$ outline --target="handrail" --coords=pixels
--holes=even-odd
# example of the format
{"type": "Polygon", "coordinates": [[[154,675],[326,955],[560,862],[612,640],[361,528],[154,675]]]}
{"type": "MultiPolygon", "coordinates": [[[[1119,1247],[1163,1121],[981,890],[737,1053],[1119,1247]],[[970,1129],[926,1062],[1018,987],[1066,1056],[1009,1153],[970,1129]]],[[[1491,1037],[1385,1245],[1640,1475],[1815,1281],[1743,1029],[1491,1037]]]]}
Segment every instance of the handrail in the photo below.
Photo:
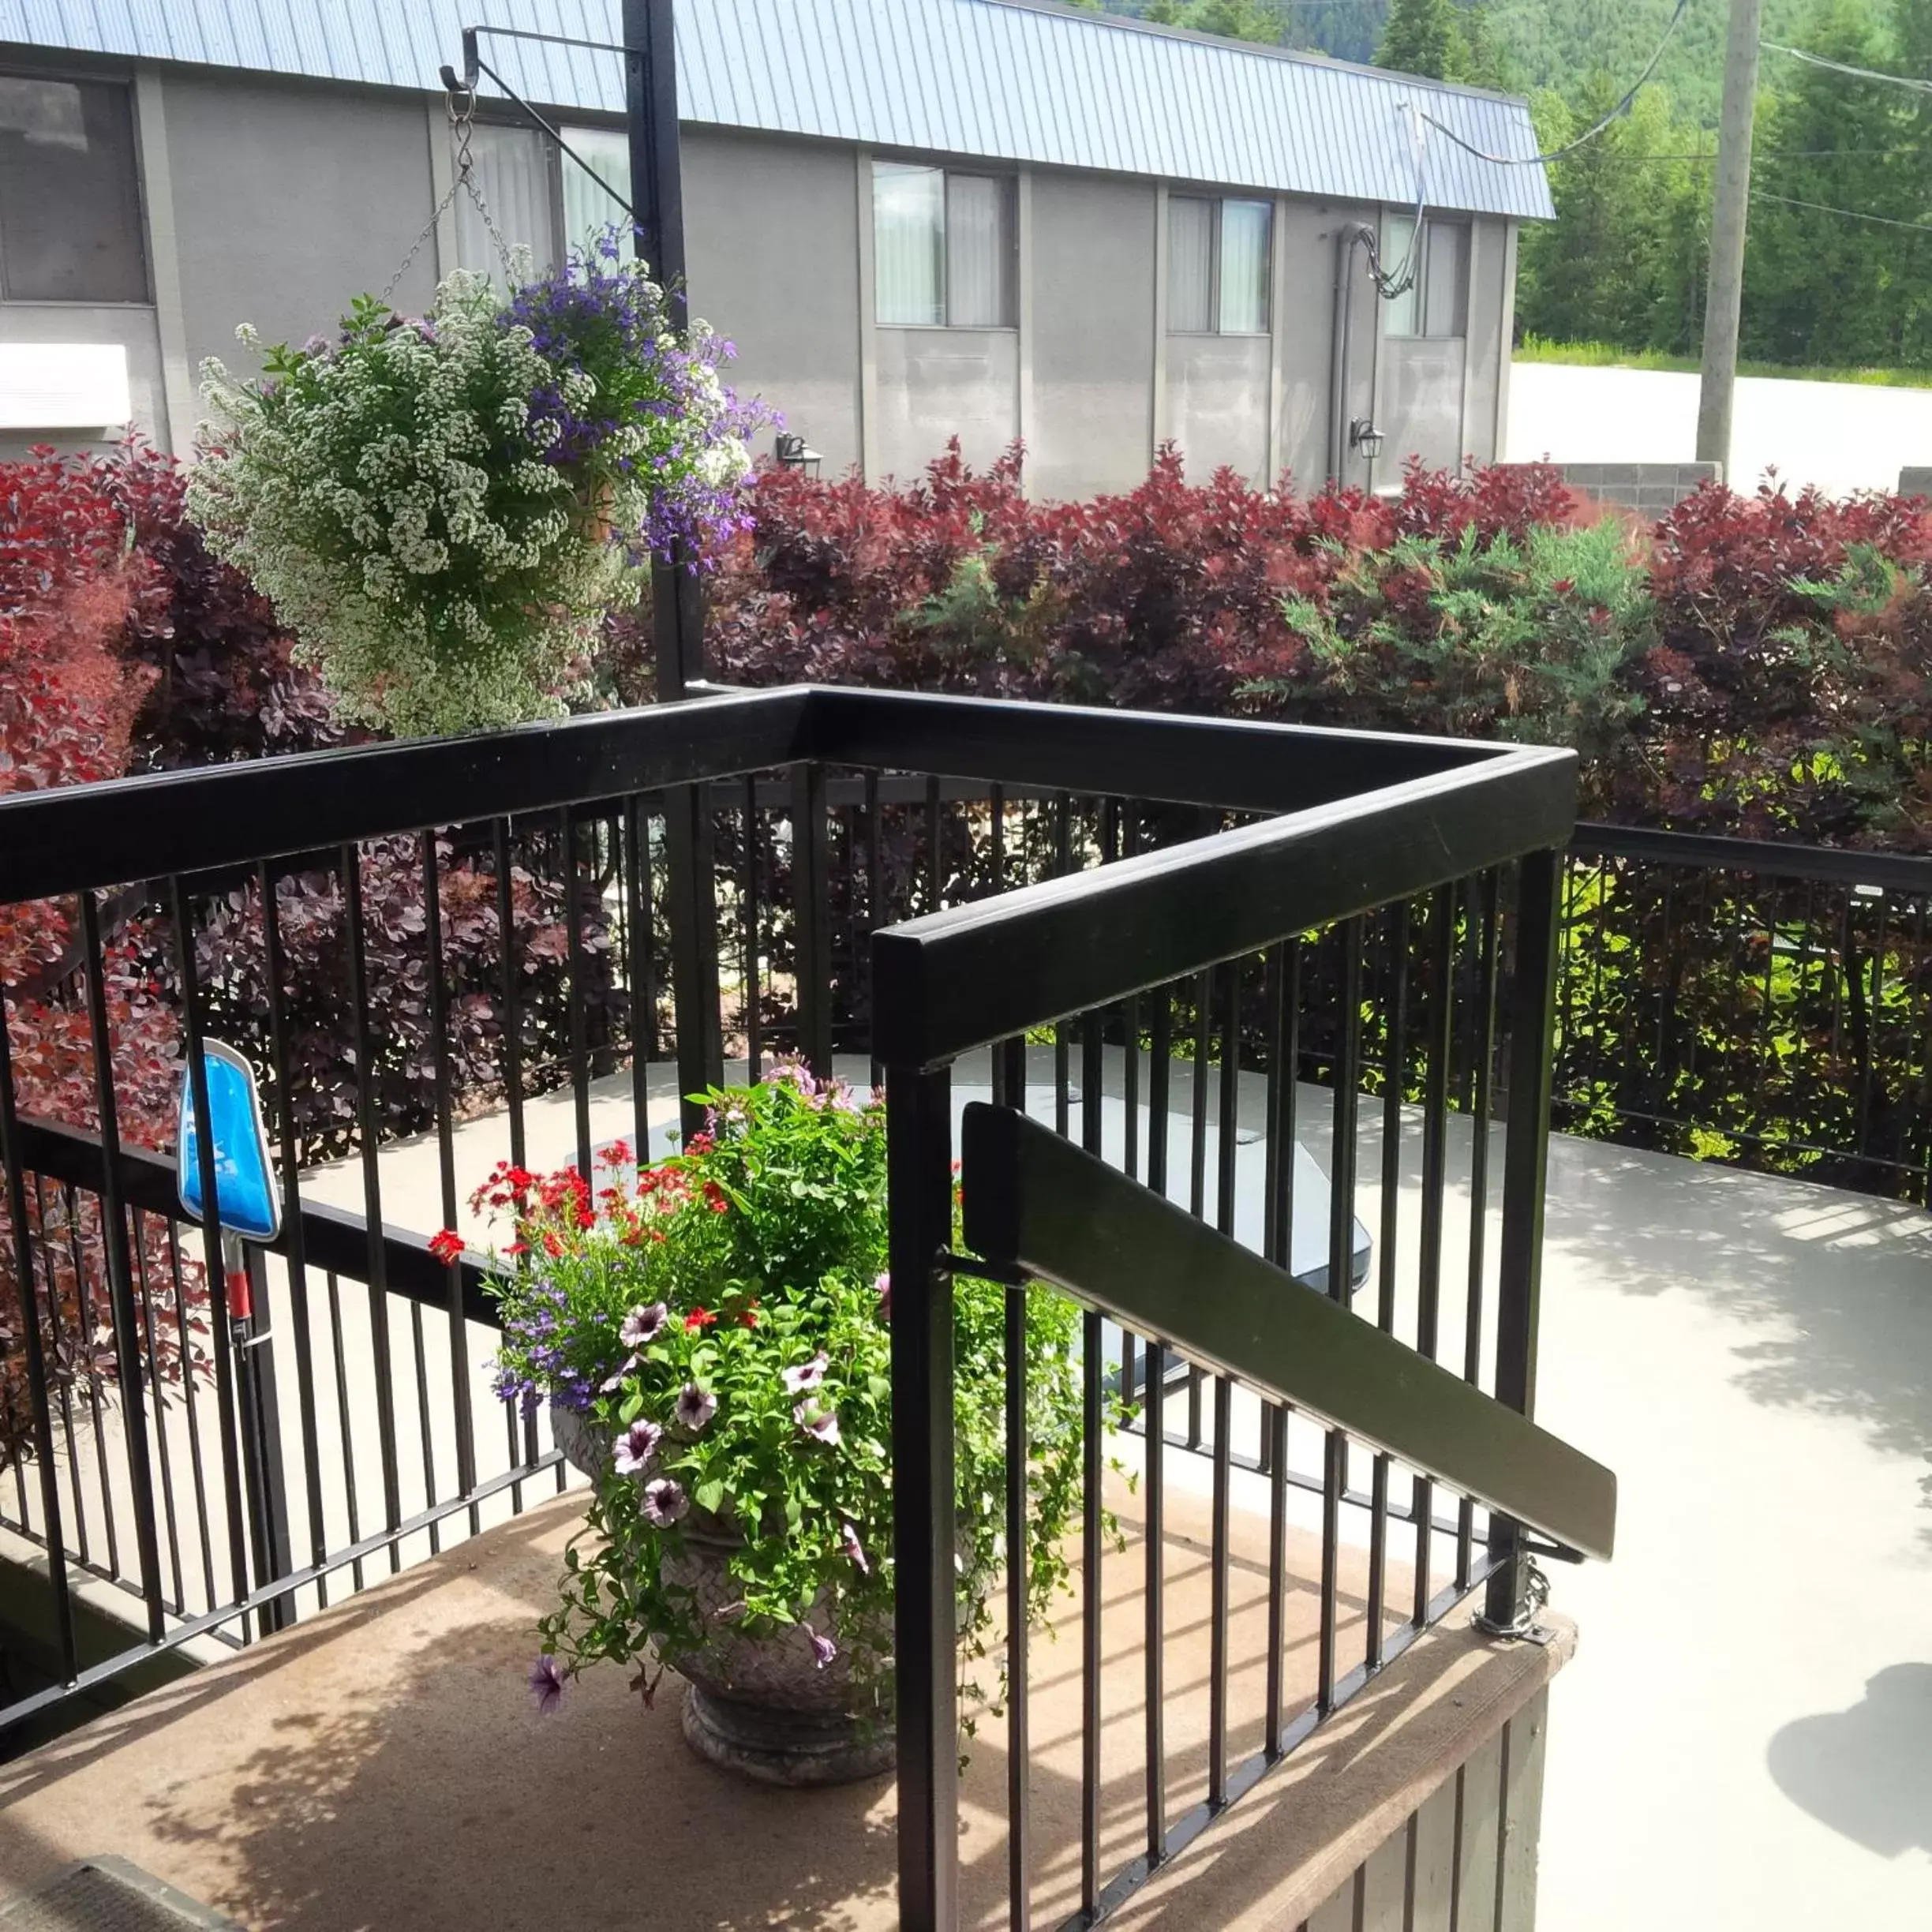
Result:
{"type": "Polygon", "coordinates": [[[1447,1371],[1052,1131],[1015,1110],[976,1102],[964,1109],[962,1136],[964,1240],[988,1263],[1055,1283],[1136,1332],[1157,1339],[1190,1359],[1315,1416],[1584,1556],[1608,1559],[1614,1541],[1617,1481],[1611,1471],[1447,1371]]]}
{"type": "MultiPolygon", "coordinates": [[[[104,1151],[98,1133],[24,1115],[18,1122],[23,1170],[98,1195],[106,1175],[104,1151]]],[[[369,1258],[369,1226],[361,1214],[303,1199],[300,1216],[301,1251],[308,1267],[358,1282],[368,1279],[369,1258]]],[[[429,1308],[446,1311],[449,1305],[447,1272],[419,1233],[385,1222],[382,1229],[385,1289],[429,1308]]],[[[169,1158],[122,1144],[115,1174],[123,1207],[190,1226],[200,1225],[182,1210],[177,1195],[175,1163],[169,1158]]],[[[490,1327],[501,1326],[498,1305],[484,1289],[489,1271],[467,1255],[458,1263],[465,1317],[490,1327]]],[[[286,1255],[294,1250],[294,1230],[286,1224],[272,1241],[252,1244],[270,1253],[286,1255]]]]}
{"type": "Polygon", "coordinates": [[[1879,887],[1916,897],[1932,896],[1932,856],[1874,852],[1721,836],[1655,828],[1586,822],[1577,826],[1571,848],[1580,856],[1633,859],[1661,863],[1748,873],[1762,878],[1879,887]]]}
{"type": "Polygon", "coordinates": [[[874,934],[874,1055],[887,1063],[923,1067],[1267,945],[1285,936],[1391,902],[1537,851],[1562,847],[1574,825],[1574,754],[1526,749],[1009,892],[885,929],[874,934]]]}
{"type": "Polygon", "coordinates": [[[808,692],[786,687],[746,697],[721,697],[464,736],[352,747],[133,777],[0,798],[0,904],[176,874],[200,872],[376,837],[526,813],[783,765],[803,755],[808,692]]]}
{"type": "Polygon", "coordinates": [[[447,739],[376,744],[144,776],[0,799],[0,904],[175,874],[202,873],[438,826],[530,813],[814,761],[1080,792],[1120,792],[1233,811],[1297,811],[1380,786],[1444,774],[1477,774],[1535,755],[1492,745],[1295,725],[1010,701],[798,685],[739,694],[708,691],[688,701],[447,739]]]}

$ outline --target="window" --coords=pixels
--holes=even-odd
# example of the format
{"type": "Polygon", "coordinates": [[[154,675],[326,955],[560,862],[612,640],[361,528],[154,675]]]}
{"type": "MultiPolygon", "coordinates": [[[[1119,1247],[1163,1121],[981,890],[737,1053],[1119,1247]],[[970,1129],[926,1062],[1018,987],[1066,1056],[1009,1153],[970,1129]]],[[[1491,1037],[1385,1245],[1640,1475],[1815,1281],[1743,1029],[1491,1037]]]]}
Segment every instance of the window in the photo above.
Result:
{"type": "Polygon", "coordinates": [[[1269,330],[1273,205],[1264,200],[1170,195],[1169,200],[1168,330],[1174,334],[1267,334],[1269,330]]]}
{"type": "Polygon", "coordinates": [[[877,161],[873,168],[876,320],[888,326],[998,328],[1013,325],[1014,231],[1013,184],[1009,178],[960,173],[915,165],[877,161]]]}
{"type": "Polygon", "coordinates": [[[583,167],[569,155],[559,153],[563,233],[567,249],[581,249],[608,227],[616,227],[627,256],[631,215],[601,188],[586,169],[586,165],[627,200],[630,199],[628,138],[624,131],[605,128],[564,126],[560,131],[583,167]]]}
{"type": "MultiPolygon", "coordinates": [[[[548,138],[538,130],[477,122],[470,130],[474,180],[489,211],[489,220],[511,249],[527,248],[536,273],[547,273],[558,260],[553,159],[548,138]]],[[[465,268],[487,271],[500,288],[507,287],[506,270],[488,227],[472,197],[459,191],[455,200],[458,260],[465,268]]]]}
{"type": "Polygon", "coordinates": [[[105,303],[144,303],[149,298],[129,92],[118,84],[0,75],[0,288],[9,300],[105,303]]]}
{"type": "Polygon", "coordinates": [[[1406,263],[1413,267],[1412,285],[1384,305],[1384,335],[1395,336],[1459,337],[1466,334],[1470,230],[1466,223],[1425,219],[1420,247],[1415,246],[1416,224],[1413,217],[1391,214],[1383,217],[1381,258],[1384,269],[1392,275],[1406,263]]]}

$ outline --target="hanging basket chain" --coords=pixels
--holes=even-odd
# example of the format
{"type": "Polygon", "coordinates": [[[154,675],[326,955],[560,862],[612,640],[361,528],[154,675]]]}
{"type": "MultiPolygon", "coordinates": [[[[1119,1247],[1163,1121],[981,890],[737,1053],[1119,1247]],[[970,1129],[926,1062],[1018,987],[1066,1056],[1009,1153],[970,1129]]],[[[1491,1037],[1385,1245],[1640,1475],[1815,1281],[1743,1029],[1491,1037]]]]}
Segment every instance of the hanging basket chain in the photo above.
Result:
{"type": "Polygon", "coordinates": [[[519,275],[515,251],[497,227],[475,176],[471,143],[476,99],[474,90],[459,88],[446,95],[446,114],[456,140],[455,173],[450,185],[436,204],[425,225],[380,293],[380,299],[387,305],[427,242],[435,235],[444,215],[452,207],[459,192],[466,193],[475,209],[495,249],[507,278],[514,285],[519,275]]]}

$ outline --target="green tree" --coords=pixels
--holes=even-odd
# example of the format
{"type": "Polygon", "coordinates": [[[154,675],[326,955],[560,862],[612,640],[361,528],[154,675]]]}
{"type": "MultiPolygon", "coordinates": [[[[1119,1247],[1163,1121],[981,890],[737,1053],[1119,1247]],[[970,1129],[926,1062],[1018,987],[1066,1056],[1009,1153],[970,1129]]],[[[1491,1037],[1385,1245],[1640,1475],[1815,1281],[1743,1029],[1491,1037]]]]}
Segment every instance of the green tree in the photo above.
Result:
{"type": "MultiPolygon", "coordinates": [[[[1881,224],[1920,219],[1923,162],[1898,152],[1914,142],[1914,99],[1906,91],[1793,62],[1786,90],[1762,116],[1761,149],[1766,158],[1754,167],[1742,338],[1746,353],[1773,361],[1852,365],[1900,363],[1918,350],[1916,318],[1929,264],[1922,236],[1881,224]]],[[[1869,0],[1829,0],[1804,37],[1808,50],[1847,65],[1885,72],[1895,51],[1869,0]]]]}
{"type": "Polygon", "coordinates": [[[1394,0],[1375,57],[1376,65],[1406,73],[1441,79],[1448,77],[1462,51],[1462,42],[1453,0],[1394,0]]]}

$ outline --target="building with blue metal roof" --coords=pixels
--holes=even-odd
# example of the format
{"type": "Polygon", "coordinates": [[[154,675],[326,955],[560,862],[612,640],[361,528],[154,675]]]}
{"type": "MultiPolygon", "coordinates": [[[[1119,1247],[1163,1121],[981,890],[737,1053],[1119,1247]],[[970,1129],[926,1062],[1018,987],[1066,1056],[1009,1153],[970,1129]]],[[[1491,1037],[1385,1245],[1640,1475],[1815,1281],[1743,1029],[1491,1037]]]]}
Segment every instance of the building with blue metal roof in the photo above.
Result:
{"type": "MultiPolygon", "coordinates": [[[[1518,224],[1552,212],[1527,110],[1520,100],[1028,0],[679,0],[678,39],[691,305],[739,346],[739,385],[765,394],[828,468],[912,474],[953,437],[979,462],[1023,440],[1031,487],[1057,496],[1131,485],[1168,440],[1198,474],[1225,462],[1250,477],[1392,481],[1407,455],[1448,463],[1501,447],[1518,224]]],[[[462,194],[432,223],[456,164],[439,72],[476,25],[489,68],[468,152],[496,227],[543,262],[616,211],[582,164],[624,193],[620,55],[582,44],[619,39],[616,0],[0,0],[0,433],[80,440],[127,421],[181,449],[191,442],[199,359],[233,352],[236,324],[298,339],[330,324],[355,293],[395,283],[399,305],[425,304],[440,271],[495,260],[489,225],[462,194]],[[534,124],[530,107],[564,133],[568,154],[534,124]]]]}

